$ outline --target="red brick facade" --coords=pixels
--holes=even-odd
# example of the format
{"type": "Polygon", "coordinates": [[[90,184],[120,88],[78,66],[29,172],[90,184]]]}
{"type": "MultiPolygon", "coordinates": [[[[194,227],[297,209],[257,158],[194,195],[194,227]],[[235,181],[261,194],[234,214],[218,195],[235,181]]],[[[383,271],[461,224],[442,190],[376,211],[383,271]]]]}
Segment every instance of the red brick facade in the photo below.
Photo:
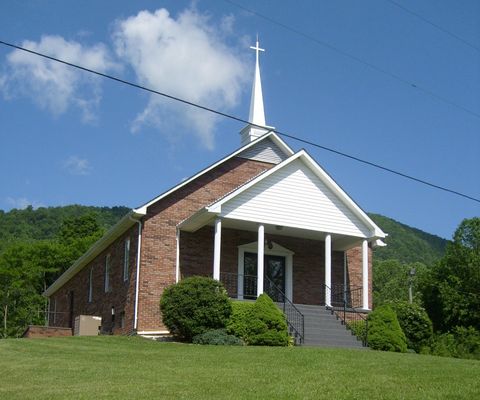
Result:
{"type": "Polygon", "coordinates": [[[54,326],[72,327],[75,317],[79,315],[93,315],[102,317],[102,333],[110,333],[127,334],[133,331],[135,287],[138,228],[134,227],[122,235],[90,263],[80,271],[54,294],[50,298],[50,312],[49,325],[54,326]],[[123,280],[124,264],[125,242],[128,237],[130,241],[128,280],[123,280]],[[105,267],[107,255],[110,255],[110,290],[105,293],[105,267]],[[92,301],[89,303],[89,282],[91,269],[92,271],[92,301]],[[114,312],[112,317],[112,307],[114,312]]]}
{"type": "MultiPolygon", "coordinates": [[[[213,202],[259,174],[273,167],[273,164],[233,157],[151,205],[147,209],[147,214],[142,220],[142,240],[141,247],[137,331],[165,331],[159,310],[159,301],[165,287],[174,283],[176,275],[177,225],[197,211],[213,202]]],[[[131,333],[134,329],[135,288],[138,229],[136,225],[121,236],[49,298],[51,313],[50,326],[70,326],[72,319],[81,314],[102,316],[102,331],[106,333],[125,334],[131,333]],[[127,281],[123,280],[124,245],[126,237],[130,238],[129,277],[127,281]],[[110,255],[110,271],[111,292],[104,292],[106,254],[110,255]],[[88,301],[90,270],[93,274],[93,301],[88,301]],[[115,320],[112,319],[112,307],[115,311],[115,320]],[[73,310],[70,305],[73,292],[73,310]]],[[[324,304],[324,242],[269,234],[266,238],[295,253],[293,257],[293,302],[307,304],[324,304]]],[[[212,227],[206,226],[194,233],[180,232],[180,276],[201,275],[212,275],[214,235],[212,227]]],[[[257,232],[222,229],[221,271],[237,273],[238,255],[238,246],[257,241],[257,232]]],[[[361,247],[346,251],[347,278],[352,285],[361,285],[361,247]]],[[[332,285],[344,282],[344,252],[332,252],[332,285]]],[[[371,255],[370,251],[370,282],[371,286],[371,255]]]]}

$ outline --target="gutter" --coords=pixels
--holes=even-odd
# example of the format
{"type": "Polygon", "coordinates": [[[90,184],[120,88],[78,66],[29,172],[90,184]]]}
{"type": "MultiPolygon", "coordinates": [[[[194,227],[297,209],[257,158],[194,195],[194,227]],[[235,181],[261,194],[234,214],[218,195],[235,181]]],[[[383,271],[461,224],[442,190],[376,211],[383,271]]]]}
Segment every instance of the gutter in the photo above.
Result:
{"type": "Polygon", "coordinates": [[[138,228],[137,251],[136,275],[135,290],[135,294],[134,317],[134,331],[136,332],[138,324],[138,308],[139,288],[140,266],[141,249],[142,239],[142,224],[141,220],[136,220],[129,216],[129,219],[134,222],[138,223],[138,228]]]}

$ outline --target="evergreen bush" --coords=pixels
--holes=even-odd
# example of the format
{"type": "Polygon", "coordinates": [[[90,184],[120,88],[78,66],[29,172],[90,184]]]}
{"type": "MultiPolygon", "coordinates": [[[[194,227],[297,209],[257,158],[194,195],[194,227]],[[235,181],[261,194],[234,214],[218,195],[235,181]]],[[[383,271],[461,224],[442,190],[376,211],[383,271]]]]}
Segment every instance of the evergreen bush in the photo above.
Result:
{"type": "Polygon", "coordinates": [[[432,323],[424,308],[416,304],[411,304],[405,301],[398,301],[394,302],[388,303],[396,313],[399,324],[406,337],[408,347],[419,353],[422,347],[428,346],[432,338],[433,332],[432,323]]]}
{"type": "Polygon", "coordinates": [[[241,339],[233,335],[229,335],[225,329],[218,329],[216,330],[211,330],[195,336],[193,338],[192,343],[196,344],[207,345],[244,345],[241,339]]]}
{"type": "Polygon", "coordinates": [[[170,286],[165,289],[160,302],[160,308],[162,315],[163,321],[171,333],[179,339],[186,341],[191,341],[194,336],[198,335],[210,330],[225,328],[228,319],[231,313],[231,302],[222,284],[216,280],[205,277],[191,277],[182,280],[176,284],[170,286]]]}
{"type": "Polygon", "coordinates": [[[232,301],[232,312],[230,317],[227,323],[227,333],[234,335],[242,339],[243,341],[248,342],[248,331],[249,321],[251,320],[252,312],[255,303],[251,301],[232,301]]]}
{"type": "Polygon", "coordinates": [[[368,329],[368,344],[372,349],[379,350],[401,352],[406,352],[407,350],[406,338],[400,326],[394,310],[389,305],[384,305],[376,308],[373,312],[369,314],[368,319],[369,328],[368,329]]]}
{"type": "Polygon", "coordinates": [[[348,327],[351,331],[353,335],[354,335],[358,338],[364,340],[366,335],[366,321],[364,320],[360,320],[356,321],[353,321],[348,323],[348,327]]]}
{"type": "Polygon", "coordinates": [[[227,324],[227,332],[241,338],[247,345],[284,346],[288,346],[290,342],[286,320],[283,313],[275,304],[267,294],[261,294],[254,303],[246,302],[234,302],[232,315],[227,324]]]}

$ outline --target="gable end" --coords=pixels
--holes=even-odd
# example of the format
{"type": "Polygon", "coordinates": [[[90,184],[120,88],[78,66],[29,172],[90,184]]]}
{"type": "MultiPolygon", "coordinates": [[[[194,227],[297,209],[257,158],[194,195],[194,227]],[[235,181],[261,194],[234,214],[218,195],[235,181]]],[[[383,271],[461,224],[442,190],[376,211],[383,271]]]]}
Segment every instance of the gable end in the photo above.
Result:
{"type": "Polygon", "coordinates": [[[280,149],[278,145],[269,138],[264,140],[257,143],[253,146],[242,151],[237,157],[270,163],[274,164],[278,164],[288,158],[284,151],[280,149]]]}

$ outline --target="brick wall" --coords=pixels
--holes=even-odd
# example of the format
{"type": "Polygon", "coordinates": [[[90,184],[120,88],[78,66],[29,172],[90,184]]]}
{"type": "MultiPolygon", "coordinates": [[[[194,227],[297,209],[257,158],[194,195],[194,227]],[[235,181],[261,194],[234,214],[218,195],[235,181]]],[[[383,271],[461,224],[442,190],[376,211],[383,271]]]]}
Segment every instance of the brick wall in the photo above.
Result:
{"type": "MultiPolygon", "coordinates": [[[[273,167],[273,164],[234,157],[152,205],[147,210],[142,238],[142,250],[140,276],[139,307],[138,331],[153,331],[164,330],[159,309],[159,301],[165,287],[175,282],[176,254],[176,225],[203,207],[213,202],[260,173],[273,167]]],[[[204,266],[208,264],[207,258],[211,255],[205,254],[204,266]]],[[[184,255],[192,260],[196,254],[184,255]]]]}
{"type": "Polygon", "coordinates": [[[72,336],[72,329],[63,327],[48,327],[44,326],[30,325],[26,330],[22,336],[24,338],[31,338],[54,337],[65,337],[72,336]]]}
{"type": "Polygon", "coordinates": [[[96,258],[81,270],[69,281],[50,297],[50,311],[49,326],[70,327],[72,316],[74,321],[75,317],[79,315],[93,315],[102,317],[102,332],[124,334],[129,333],[133,330],[136,268],[137,243],[138,227],[134,226],[122,235],[96,258]],[[126,238],[130,238],[129,267],[129,277],[126,282],[123,277],[124,257],[124,246],[126,238]],[[104,288],[105,280],[105,265],[107,253],[110,255],[110,291],[106,293],[104,288]],[[90,269],[93,269],[92,291],[92,302],[88,301],[90,269]],[[73,295],[73,313],[70,307],[72,293],[73,295]],[[112,321],[112,306],[115,311],[114,321],[112,321]],[[124,323],[122,328],[122,318],[124,323]],[[55,306],[56,313],[54,318],[55,306]]]}

